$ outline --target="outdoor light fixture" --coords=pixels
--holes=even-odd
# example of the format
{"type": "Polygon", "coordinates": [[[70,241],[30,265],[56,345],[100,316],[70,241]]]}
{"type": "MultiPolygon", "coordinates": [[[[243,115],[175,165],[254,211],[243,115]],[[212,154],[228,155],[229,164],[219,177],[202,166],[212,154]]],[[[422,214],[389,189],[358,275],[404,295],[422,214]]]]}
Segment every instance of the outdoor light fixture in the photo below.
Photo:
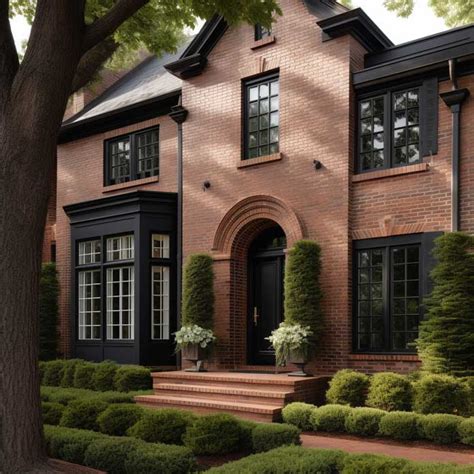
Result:
{"type": "Polygon", "coordinates": [[[205,191],[210,188],[211,184],[210,181],[204,181],[202,186],[202,190],[205,191]]]}
{"type": "Polygon", "coordinates": [[[323,165],[322,164],[319,160],[314,160],[313,162],[315,170],[317,170],[321,169],[323,165]]]}

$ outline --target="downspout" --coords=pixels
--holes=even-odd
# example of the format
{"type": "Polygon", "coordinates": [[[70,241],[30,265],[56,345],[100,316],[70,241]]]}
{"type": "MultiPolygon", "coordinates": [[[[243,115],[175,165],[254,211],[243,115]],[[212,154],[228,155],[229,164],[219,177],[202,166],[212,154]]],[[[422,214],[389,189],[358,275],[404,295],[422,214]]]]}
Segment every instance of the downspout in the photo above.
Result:
{"type": "MultiPolygon", "coordinates": [[[[177,189],[178,193],[177,198],[177,252],[176,275],[176,304],[177,326],[179,328],[181,317],[182,285],[183,248],[183,132],[182,123],[187,119],[188,111],[182,105],[182,97],[180,96],[178,104],[173,106],[169,115],[172,120],[177,124],[177,189]]],[[[177,366],[181,367],[181,362],[179,358],[177,366]]]]}
{"type": "Polygon", "coordinates": [[[455,232],[460,230],[460,201],[459,197],[460,179],[460,140],[461,136],[460,121],[461,107],[463,102],[469,95],[469,90],[466,88],[458,89],[456,69],[456,59],[449,59],[449,72],[452,85],[452,89],[447,92],[441,93],[440,96],[448,107],[450,107],[452,114],[452,158],[451,181],[451,231],[455,232]]]}

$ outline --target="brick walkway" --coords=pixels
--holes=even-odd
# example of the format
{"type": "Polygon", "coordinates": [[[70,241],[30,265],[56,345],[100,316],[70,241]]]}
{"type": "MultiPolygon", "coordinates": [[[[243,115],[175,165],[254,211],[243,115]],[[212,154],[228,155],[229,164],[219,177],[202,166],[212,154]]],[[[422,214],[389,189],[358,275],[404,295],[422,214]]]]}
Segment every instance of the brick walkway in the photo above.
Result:
{"type": "Polygon", "coordinates": [[[441,446],[439,447],[425,443],[414,442],[411,446],[405,445],[394,441],[367,439],[368,440],[347,436],[330,436],[308,433],[300,435],[303,447],[334,449],[339,449],[347,452],[381,454],[396,457],[400,457],[416,461],[442,462],[447,463],[451,462],[459,464],[474,464],[474,449],[452,449],[441,446]]]}

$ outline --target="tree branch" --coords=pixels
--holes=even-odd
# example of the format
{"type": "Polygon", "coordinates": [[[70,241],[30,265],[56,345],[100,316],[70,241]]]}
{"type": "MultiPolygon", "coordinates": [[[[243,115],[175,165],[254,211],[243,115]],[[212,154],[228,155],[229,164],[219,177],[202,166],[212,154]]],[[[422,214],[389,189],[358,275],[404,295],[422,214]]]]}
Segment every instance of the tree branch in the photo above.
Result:
{"type": "Polygon", "coordinates": [[[0,105],[5,103],[7,97],[12,83],[19,66],[19,61],[12,33],[8,14],[9,12],[9,0],[0,0],[0,105]]]}
{"type": "Polygon", "coordinates": [[[112,37],[109,37],[85,53],[79,63],[72,85],[71,93],[74,93],[89,83],[94,77],[100,69],[103,64],[110,58],[117,49],[119,45],[114,41],[112,37]]]}
{"type": "Polygon", "coordinates": [[[142,7],[150,1],[148,0],[117,0],[114,6],[103,16],[87,27],[84,42],[84,51],[87,51],[92,48],[115,32],[118,27],[135,13],[142,7]]]}

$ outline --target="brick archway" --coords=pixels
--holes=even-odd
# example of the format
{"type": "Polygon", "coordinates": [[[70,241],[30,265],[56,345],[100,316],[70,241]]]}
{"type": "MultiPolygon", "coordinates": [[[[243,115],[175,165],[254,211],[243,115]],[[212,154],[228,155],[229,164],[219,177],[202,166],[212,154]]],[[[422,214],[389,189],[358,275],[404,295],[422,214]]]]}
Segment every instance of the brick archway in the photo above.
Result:
{"type": "Polygon", "coordinates": [[[223,280],[217,282],[217,287],[222,289],[220,302],[222,306],[218,303],[222,327],[221,341],[217,364],[222,367],[243,367],[247,365],[247,330],[248,310],[247,306],[248,280],[248,250],[255,238],[262,232],[268,228],[276,225],[281,227],[286,236],[288,248],[304,237],[303,228],[295,212],[280,199],[265,195],[258,195],[246,198],[238,202],[226,213],[219,226],[214,237],[213,252],[216,259],[217,281],[222,274],[223,280]]]}
{"type": "Polygon", "coordinates": [[[234,205],[225,215],[218,227],[214,237],[213,248],[213,252],[229,255],[232,253],[232,249],[236,242],[236,237],[248,227],[259,226],[259,222],[272,221],[281,226],[285,233],[287,238],[288,246],[291,246],[294,242],[303,238],[304,234],[303,228],[296,214],[291,207],[278,198],[266,195],[256,195],[245,198],[234,205]]]}

